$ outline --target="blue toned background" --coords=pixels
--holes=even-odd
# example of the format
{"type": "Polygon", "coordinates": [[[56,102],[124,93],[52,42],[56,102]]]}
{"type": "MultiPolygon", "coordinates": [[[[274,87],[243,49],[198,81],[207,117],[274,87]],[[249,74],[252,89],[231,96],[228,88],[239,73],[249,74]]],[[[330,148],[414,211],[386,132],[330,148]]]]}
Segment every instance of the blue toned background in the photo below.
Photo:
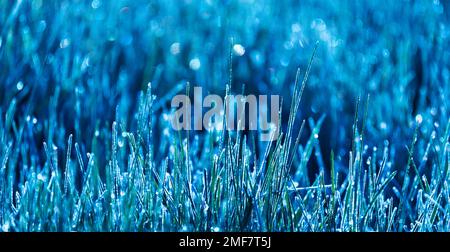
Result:
{"type": "Polygon", "coordinates": [[[268,1],[245,0],[227,1],[174,0],[136,1],[119,0],[69,1],[20,0],[0,2],[0,224],[3,231],[360,231],[447,231],[450,227],[449,168],[450,26],[449,1],[327,1],[268,1]],[[220,132],[173,132],[169,126],[170,100],[175,94],[186,93],[186,82],[223,96],[228,83],[233,93],[260,94],[277,94],[283,96],[282,129],[294,128],[293,143],[303,119],[307,121],[297,146],[282,139],[271,146],[256,140],[253,133],[227,135],[220,132]],[[294,125],[288,125],[289,110],[295,95],[295,78],[299,67],[302,79],[317,41],[318,46],[294,125]]]}

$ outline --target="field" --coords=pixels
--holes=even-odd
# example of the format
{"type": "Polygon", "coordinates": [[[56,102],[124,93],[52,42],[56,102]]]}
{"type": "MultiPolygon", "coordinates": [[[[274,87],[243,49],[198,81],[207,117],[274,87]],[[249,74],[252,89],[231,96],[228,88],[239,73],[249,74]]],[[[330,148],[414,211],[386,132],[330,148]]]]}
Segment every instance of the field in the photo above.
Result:
{"type": "Polygon", "coordinates": [[[279,0],[90,0],[6,0],[0,2],[0,230],[6,232],[37,231],[133,231],[188,231],[377,232],[425,232],[450,231],[450,4],[447,0],[388,1],[314,0],[297,1],[279,0]],[[282,99],[280,110],[280,135],[275,141],[260,141],[260,131],[197,130],[177,131],[171,127],[171,99],[178,94],[192,94],[194,86],[202,87],[204,94],[231,95],[279,95],[282,99]]]}

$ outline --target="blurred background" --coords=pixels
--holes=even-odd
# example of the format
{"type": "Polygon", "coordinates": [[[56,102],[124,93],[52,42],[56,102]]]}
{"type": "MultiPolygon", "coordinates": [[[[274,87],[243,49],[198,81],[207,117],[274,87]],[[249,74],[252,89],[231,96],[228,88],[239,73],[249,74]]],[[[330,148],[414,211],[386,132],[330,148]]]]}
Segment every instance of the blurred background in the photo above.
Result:
{"type": "MultiPolygon", "coordinates": [[[[24,150],[39,163],[45,163],[42,141],[64,147],[68,134],[72,134],[84,152],[92,151],[92,138],[98,137],[100,151],[109,141],[112,120],[118,120],[125,131],[136,127],[133,123],[139,96],[150,81],[155,97],[155,142],[164,135],[163,117],[168,111],[172,95],[185,92],[186,81],[211,93],[223,95],[230,76],[230,52],[232,56],[232,93],[240,93],[244,84],[246,94],[280,94],[283,98],[283,122],[287,124],[287,116],[293,91],[296,69],[300,68],[302,78],[317,40],[319,42],[310,77],[301,103],[299,119],[310,119],[314,122],[325,115],[319,136],[324,165],[328,168],[330,152],[334,149],[339,167],[346,167],[352,142],[352,130],[358,98],[361,112],[370,93],[370,100],[367,112],[365,143],[371,152],[373,147],[380,149],[389,145],[390,157],[398,168],[403,167],[407,161],[406,146],[411,143],[416,122],[420,125],[417,157],[423,156],[430,137],[442,135],[449,119],[450,75],[450,42],[449,1],[430,0],[368,1],[339,0],[302,1],[268,0],[162,0],[68,1],[21,0],[0,2],[0,108],[3,116],[13,104],[16,112],[10,123],[28,123],[29,130],[24,133],[24,150]]],[[[311,174],[315,174],[320,162],[311,162],[311,174]]],[[[307,123],[305,139],[309,138],[311,125],[307,123]]],[[[162,157],[169,149],[165,147],[159,150],[162,157]]],[[[9,133],[17,130],[10,126],[9,133]]]]}

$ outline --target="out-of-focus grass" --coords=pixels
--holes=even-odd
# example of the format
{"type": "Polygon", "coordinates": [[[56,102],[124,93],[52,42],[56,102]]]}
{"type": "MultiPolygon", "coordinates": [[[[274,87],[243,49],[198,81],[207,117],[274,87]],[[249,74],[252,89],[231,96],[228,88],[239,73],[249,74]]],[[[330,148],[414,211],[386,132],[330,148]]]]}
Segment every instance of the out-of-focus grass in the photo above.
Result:
{"type": "Polygon", "coordinates": [[[40,1],[22,0],[0,2],[0,224],[3,231],[394,231],[448,231],[450,224],[449,188],[450,148],[449,144],[450,126],[448,102],[450,95],[449,7],[447,1],[300,1],[162,1],[40,1]],[[277,141],[266,143],[258,141],[256,132],[173,132],[168,121],[170,100],[176,94],[185,92],[187,81],[202,86],[210,92],[224,95],[227,86],[231,93],[240,93],[244,83],[246,94],[279,94],[284,97],[282,118],[283,134],[277,141]],[[316,41],[319,43],[306,87],[302,81],[316,41]],[[230,44],[233,57],[230,75],[230,44]],[[298,103],[298,110],[289,108],[298,103]]]}

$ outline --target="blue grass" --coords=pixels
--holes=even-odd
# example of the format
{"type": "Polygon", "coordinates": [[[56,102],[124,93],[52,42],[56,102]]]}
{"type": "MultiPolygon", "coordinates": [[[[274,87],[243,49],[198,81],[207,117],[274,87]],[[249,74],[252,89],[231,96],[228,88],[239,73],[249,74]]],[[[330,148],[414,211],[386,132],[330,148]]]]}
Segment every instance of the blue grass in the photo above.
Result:
{"type": "Polygon", "coordinates": [[[0,226],[2,231],[254,231],[411,232],[450,231],[450,121],[448,100],[450,96],[450,56],[447,46],[450,41],[449,4],[445,1],[300,1],[241,0],[221,1],[122,0],[118,1],[60,1],[21,0],[0,2],[0,226]],[[175,94],[192,93],[192,86],[201,86],[210,94],[277,94],[283,97],[280,138],[272,142],[258,141],[258,132],[174,131],[170,125],[170,101],[175,94]]]}

